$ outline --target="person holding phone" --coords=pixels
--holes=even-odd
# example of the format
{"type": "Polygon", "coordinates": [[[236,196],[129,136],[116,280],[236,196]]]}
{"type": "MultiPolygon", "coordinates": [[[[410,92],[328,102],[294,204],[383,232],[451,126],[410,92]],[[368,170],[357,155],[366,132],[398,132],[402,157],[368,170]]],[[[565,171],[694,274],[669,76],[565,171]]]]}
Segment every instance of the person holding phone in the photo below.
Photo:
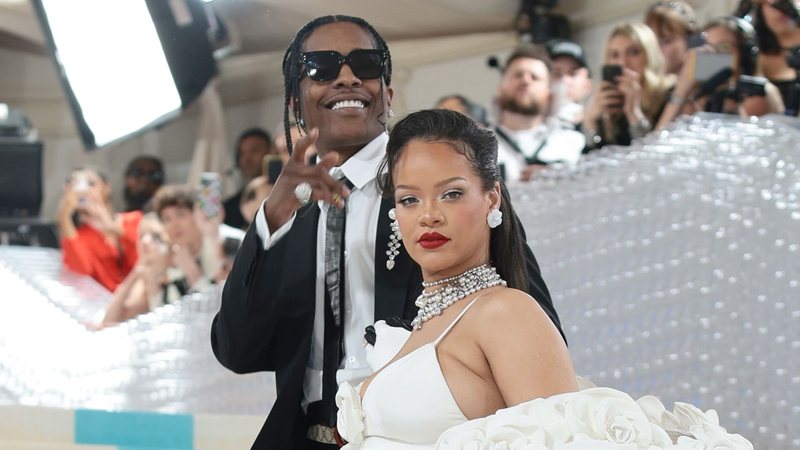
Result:
{"type": "Polygon", "coordinates": [[[583,126],[589,149],[601,147],[608,144],[629,145],[635,139],[644,136],[658,120],[667,98],[671,83],[665,75],[663,59],[656,37],[652,30],[642,23],[631,22],[618,25],[612,29],[605,47],[604,60],[603,79],[587,105],[583,126]]]}
{"type": "Polygon", "coordinates": [[[153,199],[154,209],[166,232],[170,245],[170,267],[175,269],[171,275],[169,282],[181,285],[181,294],[202,289],[213,283],[217,283],[226,279],[230,268],[229,258],[232,259],[233,255],[226,255],[225,243],[229,238],[240,243],[245,233],[241,230],[221,223],[221,214],[208,207],[201,209],[201,203],[211,205],[215,202],[202,198],[194,188],[180,184],[163,185],[156,193],[153,199]]]}
{"type": "Polygon", "coordinates": [[[110,291],[114,291],[133,268],[137,260],[137,231],[142,215],[141,210],[115,214],[110,200],[111,188],[106,175],[98,169],[91,167],[80,167],[73,170],[64,186],[64,192],[59,202],[57,213],[57,223],[59,228],[63,262],[68,269],[81,274],[89,275],[110,291]]]}
{"type": "Polygon", "coordinates": [[[178,278],[174,276],[176,269],[172,268],[171,245],[167,234],[156,213],[151,212],[144,215],[139,226],[137,247],[139,258],[136,265],[114,292],[110,301],[106,308],[105,316],[99,325],[89,325],[98,328],[102,328],[115,325],[152,310],[161,305],[175,301],[187,292],[185,284],[169,282],[178,278]]]}

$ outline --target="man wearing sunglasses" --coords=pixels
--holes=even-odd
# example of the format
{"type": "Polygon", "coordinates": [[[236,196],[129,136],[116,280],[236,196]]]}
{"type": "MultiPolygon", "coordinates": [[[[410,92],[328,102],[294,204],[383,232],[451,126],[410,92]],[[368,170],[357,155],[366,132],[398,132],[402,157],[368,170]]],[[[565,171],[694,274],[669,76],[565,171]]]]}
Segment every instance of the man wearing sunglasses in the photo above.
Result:
{"type": "Polygon", "coordinates": [[[124,185],[124,189],[125,211],[141,211],[150,200],[158,189],[162,186],[164,179],[163,165],[160,159],[150,156],[138,156],[129,162],[125,172],[124,185]]]}
{"type": "MultiPolygon", "coordinates": [[[[394,201],[381,198],[376,179],[388,138],[386,131],[391,114],[391,60],[389,50],[381,36],[363,19],[346,16],[325,16],[308,23],[297,34],[284,55],[285,108],[284,123],[289,124],[290,113],[305,136],[298,142],[292,142],[288,124],[284,130],[291,156],[246,235],[224,289],[221,307],[212,326],[212,347],[219,362],[237,373],[276,371],[277,400],[253,447],[257,449],[336,449],[334,396],[341,381],[356,383],[372,372],[365,359],[363,330],[374,321],[396,316],[409,320],[417,314],[414,301],[421,290],[421,272],[402,247],[393,259],[386,257],[392,231],[389,213],[394,201]],[[304,156],[307,146],[316,145],[319,157],[316,165],[309,165],[304,156]],[[332,220],[344,209],[344,218],[332,220]]],[[[539,300],[558,327],[558,319],[532,253],[527,260],[531,295],[539,300]]]]}

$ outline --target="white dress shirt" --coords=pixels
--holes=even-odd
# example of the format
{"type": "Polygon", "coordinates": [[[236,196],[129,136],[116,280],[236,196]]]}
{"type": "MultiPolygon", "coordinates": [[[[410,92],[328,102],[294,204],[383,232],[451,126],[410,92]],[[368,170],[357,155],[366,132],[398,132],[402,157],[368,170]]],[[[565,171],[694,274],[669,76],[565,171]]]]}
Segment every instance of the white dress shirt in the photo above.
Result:
{"type": "MultiPolygon", "coordinates": [[[[345,237],[345,263],[344,358],[336,379],[339,383],[347,381],[354,385],[370,374],[371,370],[367,364],[364,349],[364,328],[374,323],[375,281],[375,243],[381,200],[376,178],[377,170],[384,155],[388,136],[382,133],[339,167],[331,168],[331,175],[336,179],[345,176],[354,184],[347,202],[345,237]]],[[[304,405],[322,399],[322,380],[324,333],[324,274],[326,216],[330,204],[319,201],[320,215],[317,232],[316,303],[310,359],[304,383],[304,405]]],[[[255,217],[257,232],[266,251],[290,230],[296,215],[270,235],[262,205],[255,217]]]]}
{"type": "Polygon", "coordinates": [[[570,167],[575,167],[580,159],[585,143],[583,134],[571,129],[566,129],[549,117],[545,122],[534,128],[525,130],[509,131],[503,127],[502,131],[517,143],[524,155],[516,151],[505,139],[498,135],[498,163],[503,165],[506,181],[510,182],[519,180],[522,171],[527,166],[526,157],[533,157],[535,153],[537,158],[545,163],[561,162],[570,167]]]}

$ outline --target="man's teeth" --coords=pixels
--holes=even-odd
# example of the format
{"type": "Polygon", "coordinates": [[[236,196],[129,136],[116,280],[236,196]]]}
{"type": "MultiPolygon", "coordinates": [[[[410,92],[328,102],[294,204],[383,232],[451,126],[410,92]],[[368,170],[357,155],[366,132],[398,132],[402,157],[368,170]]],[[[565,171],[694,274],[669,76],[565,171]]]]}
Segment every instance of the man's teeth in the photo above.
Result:
{"type": "Polygon", "coordinates": [[[364,108],[364,103],[359,100],[344,100],[336,102],[331,109],[336,110],[342,108],[364,108]]]}

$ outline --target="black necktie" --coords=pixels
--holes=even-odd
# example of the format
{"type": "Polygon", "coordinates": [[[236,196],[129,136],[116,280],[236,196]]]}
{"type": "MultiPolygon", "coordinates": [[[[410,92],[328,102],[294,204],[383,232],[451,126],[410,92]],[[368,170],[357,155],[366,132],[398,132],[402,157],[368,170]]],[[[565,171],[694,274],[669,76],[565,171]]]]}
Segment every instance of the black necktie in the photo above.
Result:
{"type": "MultiPolygon", "coordinates": [[[[332,205],[328,208],[326,220],[325,251],[325,312],[323,362],[323,402],[327,425],[333,426],[336,422],[336,416],[335,395],[338,388],[336,377],[344,350],[344,328],[343,324],[345,275],[344,268],[344,242],[346,215],[346,208],[339,209],[332,205]]],[[[340,181],[352,188],[352,183],[343,177],[340,181]]]]}

